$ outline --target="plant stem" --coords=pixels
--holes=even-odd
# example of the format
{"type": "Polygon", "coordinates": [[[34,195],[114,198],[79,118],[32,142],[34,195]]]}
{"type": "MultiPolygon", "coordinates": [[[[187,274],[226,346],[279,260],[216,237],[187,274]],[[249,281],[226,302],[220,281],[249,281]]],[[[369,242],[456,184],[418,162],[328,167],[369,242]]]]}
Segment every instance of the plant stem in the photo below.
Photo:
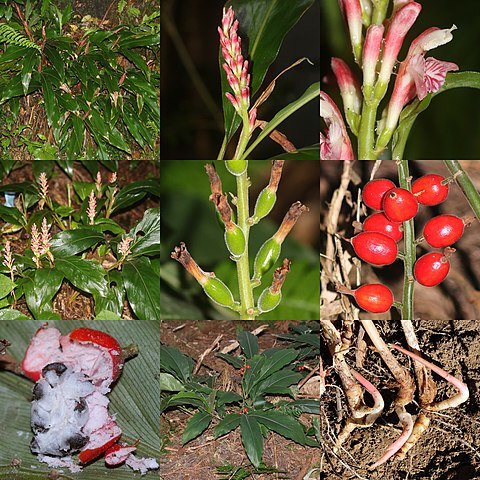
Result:
{"type": "Polygon", "coordinates": [[[372,24],[374,24],[381,25],[385,19],[389,2],[388,0],[377,0],[379,1],[373,3],[375,4],[374,10],[372,16],[372,24]]]}
{"type": "Polygon", "coordinates": [[[378,102],[375,100],[370,100],[368,101],[364,99],[363,103],[360,127],[358,138],[358,158],[361,160],[375,160],[376,156],[374,152],[374,139],[376,116],[378,106],[378,102]]]}
{"type": "MultiPolygon", "coordinates": [[[[414,227],[413,219],[403,223],[404,235],[404,280],[402,306],[402,320],[412,320],[414,309],[414,284],[413,267],[416,257],[416,249],[414,227]]],[[[398,167],[399,183],[401,187],[410,191],[410,185],[408,160],[397,160],[398,167]]]]}
{"type": "Polygon", "coordinates": [[[480,221],[480,196],[467,173],[463,169],[460,164],[458,160],[444,160],[444,163],[449,170],[454,176],[457,183],[467,198],[468,201],[478,220],[480,221]]]}
{"type": "Polygon", "coordinates": [[[245,251],[237,262],[237,272],[241,306],[241,310],[240,315],[242,320],[255,320],[254,307],[253,291],[250,278],[250,272],[248,248],[249,238],[249,225],[247,221],[249,217],[249,205],[248,198],[249,182],[247,170],[241,175],[236,177],[237,185],[237,207],[238,225],[242,230],[244,234],[246,244],[245,251]]]}
{"type": "Polygon", "coordinates": [[[243,125],[239,140],[237,146],[233,159],[241,159],[244,152],[251,137],[248,112],[248,111],[244,109],[242,117],[243,121],[243,125]]]}

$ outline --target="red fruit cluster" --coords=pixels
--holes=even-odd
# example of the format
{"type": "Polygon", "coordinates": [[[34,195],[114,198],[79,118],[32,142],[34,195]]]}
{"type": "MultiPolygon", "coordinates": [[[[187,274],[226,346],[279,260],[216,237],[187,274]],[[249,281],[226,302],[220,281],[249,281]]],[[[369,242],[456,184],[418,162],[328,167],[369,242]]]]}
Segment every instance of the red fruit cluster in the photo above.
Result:
{"type": "MultiPolygon", "coordinates": [[[[441,203],[448,197],[449,187],[442,175],[429,174],[417,179],[412,183],[411,191],[396,186],[390,179],[376,179],[367,183],[363,189],[362,198],[365,205],[377,211],[366,218],[363,224],[363,232],[356,235],[350,240],[357,256],[364,261],[376,266],[391,265],[397,257],[398,251],[397,244],[403,237],[402,223],[411,220],[418,213],[419,205],[433,206],[441,203]]],[[[423,234],[427,243],[434,248],[446,248],[460,239],[463,234],[465,223],[461,218],[453,215],[440,215],[428,221],[424,228],[423,234]]],[[[450,267],[448,256],[455,250],[447,248],[445,253],[434,252],[424,255],[417,260],[414,266],[414,275],[417,282],[425,286],[435,286],[445,279],[450,267]]],[[[372,313],[382,313],[388,311],[393,303],[393,295],[389,288],[380,284],[366,284],[353,291],[343,288],[338,288],[339,292],[353,295],[358,305],[363,309],[372,313]]]]}

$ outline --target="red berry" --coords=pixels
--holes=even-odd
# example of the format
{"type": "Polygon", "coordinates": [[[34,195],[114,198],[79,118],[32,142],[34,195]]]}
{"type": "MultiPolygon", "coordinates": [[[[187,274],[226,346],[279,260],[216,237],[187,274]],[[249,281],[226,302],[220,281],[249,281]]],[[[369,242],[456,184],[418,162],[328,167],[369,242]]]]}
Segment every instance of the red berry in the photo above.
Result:
{"type": "Polygon", "coordinates": [[[384,195],[383,202],[383,209],[387,218],[394,222],[404,222],[414,217],[418,210],[418,203],[415,197],[408,190],[401,188],[393,188],[384,195]]]}
{"type": "Polygon", "coordinates": [[[379,266],[384,265],[389,265],[395,261],[398,251],[396,242],[390,237],[378,232],[363,232],[351,238],[351,242],[356,253],[363,261],[379,266]]]}
{"type": "Polygon", "coordinates": [[[393,295],[390,289],[380,283],[370,283],[359,287],[354,291],[354,295],[359,307],[371,313],[381,313],[388,312],[392,308],[393,300],[393,295]]]}
{"type": "Polygon", "coordinates": [[[437,252],[433,252],[424,255],[417,260],[414,266],[414,275],[416,280],[421,284],[429,287],[437,285],[444,280],[448,273],[450,268],[450,262],[444,254],[437,252]]]}
{"type": "Polygon", "coordinates": [[[427,174],[414,181],[412,185],[412,192],[416,197],[418,202],[424,205],[431,206],[437,205],[443,202],[447,197],[449,190],[448,184],[442,186],[441,182],[446,179],[443,176],[434,174],[427,174]]]}
{"type": "Polygon", "coordinates": [[[443,248],[451,245],[460,239],[463,234],[464,228],[464,223],[462,219],[453,215],[439,215],[429,220],[425,225],[423,235],[428,244],[435,248],[443,248]]]}
{"type": "Polygon", "coordinates": [[[363,227],[363,231],[370,231],[382,233],[392,238],[396,242],[400,241],[403,237],[403,233],[400,229],[401,223],[393,222],[386,217],[382,212],[378,212],[373,214],[369,216],[364,220],[363,227]]]}
{"type": "Polygon", "coordinates": [[[376,179],[368,182],[364,187],[362,193],[362,197],[365,204],[369,207],[375,210],[382,210],[382,201],[385,193],[395,187],[395,184],[391,180],[385,179],[376,179]]]}

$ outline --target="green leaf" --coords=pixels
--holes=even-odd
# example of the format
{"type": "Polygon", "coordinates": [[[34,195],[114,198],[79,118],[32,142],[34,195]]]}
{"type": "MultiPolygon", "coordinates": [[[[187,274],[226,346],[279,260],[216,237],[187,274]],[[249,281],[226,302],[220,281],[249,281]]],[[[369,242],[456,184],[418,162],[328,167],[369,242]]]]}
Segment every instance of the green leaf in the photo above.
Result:
{"type": "Polygon", "coordinates": [[[79,257],[71,256],[72,257],[58,258],[55,259],[55,265],[74,286],[83,291],[91,294],[95,297],[99,296],[104,297],[107,295],[107,283],[105,277],[105,271],[102,266],[92,260],[85,260],[79,257]]]}
{"type": "Polygon", "coordinates": [[[27,95],[32,76],[32,72],[34,68],[35,68],[39,58],[38,52],[35,50],[30,50],[26,55],[22,62],[22,67],[21,78],[23,89],[24,95],[27,95]]]}
{"type": "Polygon", "coordinates": [[[240,423],[242,443],[243,443],[245,450],[249,459],[255,467],[258,467],[262,461],[264,443],[263,445],[263,439],[259,424],[255,418],[249,415],[241,415],[240,423]]]}
{"type": "Polygon", "coordinates": [[[177,392],[179,391],[186,390],[182,383],[178,381],[175,377],[168,373],[162,372],[164,373],[160,373],[160,390],[163,391],[177,392]]]}
{"type": "Polygon", "coordinates": [[[234,413],[235,414],[227,414],[214,428],[214,437],[217,438],[221,436],[226,434],[235,429],[239,426],[241,421],[242,415],[234,413]]]}
{"type": "Polygon", "coordinates": [[[111,219],[103,218],[95,219],[95,224],[89,227],[97,231],[102,232],[108,231],[114,234],[124,234],[125,231],[118,223],[111,219]]]}
{"type": "Polygon", "coordinates": [[[257,336],[256,336],[251,333],[247,331],[243,331],[238,334],[237,339],[246,357],[249,359],[258,353],[258,340],[257,336]]]}
{"type": "Polygon", "coordinates": [[[123,270],[123,277],[129,303],[138,319],[149,320],[158,320],[160,317],[160,279],[151,266],[149,258],[141,257],[124,263],[123,270]]]}
{"type": "Polygon", "coordinates": [[[7,207],[3,205],[0,205],[0,217],[4,222],[9,223],[15,225],[25,225],[25,220],[21,212],[15,207],[7,207]]]}
{"type": "Polygon", "coordinates": [[[193,372],[194,362],[191,358],[185,355],[176,348],[160,344],[160,366],[161,370],[165,370],[169,373],[173,374],[176,378],[184,382],[184,383],[190,380],[193,372]]]}
{"type": "Polygon", "coordinates": [[[24,285],[25,296],[28,307],[36,320],[43,310],[51,311],[51,301],[61,287],[64,276],[61,272],[54,268],[43,268],[36,270],[34,276],[27,282],[24,285]]]}
{"type": "MultiPolygon", "coordinates": [[[[20,312],[16,310],[8,309],[3,309],[5,310],[0,310],[0,320],[30,320],[30,318],[21,312],[20,312]]],[[[0,390],[0,395],[1,393],[1,388],[0,390]]],[[[1,453],[0,451],[0,455],[1,457],[1,453]]]]}
{"type": "Polygon", "coordinates": [[[319,160],[320,156],[319,144],[315,144],[307,147],[302,148],[294,152],[285,153],[280,153],[268,159],[269,160],[283,159],[286,160],[319,160]]]}
{"type": "Polygon", "coordinates": [[[182,445],[184,445],[195,438],[199,436],[210,424],[212,420],[212,415],[206,412],[200,411],[193,415],[187,423],[186,427],[182,435],[182,445]]]}
{"type": "Polygon", "coordinates": [[[40,76],[40,80],[42,87],[43,91],[44,105],[48,123],[49,126],[52,126],[53,124],[57,125],[59,120],[59,110],[56,104],[54,93],[53,91],[51,79],[46,77],[47,75],[44,71],[40,76]]]}
{"type": "Polygon", "coordinates": [[[116,198],[112,211],[113,214],[132,205],[144,198],[147,193],[159,197],[160,195],[160,191],[159,187],[160,183],[158,177],[150,179],[134,182],[123,188],[119,192],[116,198]]]}
{"type": "Polygon", "coordinates": [[[258,395],[263,395],[267,393],[291,394],[289,386],[298,382],[302,378],[302,374],[295,372],[282,370],[275,373],[264,380],[256,386],[255,390],[258,395]]]}
{"type": "Polygon", "coordinates": [[[292,102],[281,110],[273,117],[271,121],[267,123],[262,131],[245,152],[242,157],[243,159],[248,158],[251,153],[258,145],[265,138],[285,120],[304,105],[318,97],[320,92],[320,82],[316,82],[309,87],[307,89],[298,99],[292,102]]]}
{"type": "Polygon", "coordinates": [[[465,72],[451,73],[447,74],[445,82],[439,91],[432,96],[436,96],[441,93],[448,90],[456,88],[469,88],[480,89],[480,72],[466,71],[465,72]]]}
{"type": "Polygon", "coordinates": [[[306,413],[318,415],[320,411],[320,400],[310,399],[300,399],[287,403],[287,405],[290,409],[292,407],[306,413]]]}
{"type": "Polygon", "coordinates": [[[93,228],[81,228],[76,230],[66,230],[53,235],[51,243],[51,251],[55,258],[64,258],[73,256],[89,248],[95,244],[104,242],[104,236],[93,228]]]}
{"type": "MultiPolygon", "coordinates": [[[[104,322],[93,326],[109,334],[118,340],[121,345],[135,343],[139,348],[139,355],[126,362],[121,375],[108,395],[110,400],[109,411],[116,416],[116,421],[123,432],[122,441],[131,445],[139,438],[136,455],[140,457],[150,457],[159,458],[160,432],[158,427],[159,415],[159,389],[158,374],[159,354],[158,350],[159,322],[149,322],[143,325],[138,322],[124,321],[122,322],[104,322]]],[[[12,480],[47,479],[51,470],[47,465],[38,461],[37,457],[31,453],[29,444],[32,436],[30,423],[31,413],[31,395],[33,384],[30,380],[2,370],[0,374],[0,423],[1,427],[0,444],[0,478],[12,480]],[[17,458],[21,461],[22,467],[10,467],[12,458],[17,458]]],[[[90,464],[80,473],[74,475],[67,471],[60,475],[65,480],[98,480],[102,478],[111,478],[117,480],[130,480],[141,477],[126,466],[120,466],[112,470],[101,459],[90,464]]],[[[18,362],[22,359],[30,340],[39,326],[39,321],[25,321],[3,324],[6,338],[13,344],[8,351],[18,362]]],[[[92,323],[87,321],[66,321],[49,322],[49,326],[56,327],[65,335],[75,328],[80,327],[92,328],[92,323]]],[[[158,472],[150,472],[141,479],[158,479],[158,472]]]]}
{"type": "MultiPolygon", "coordinates": [[[[248,57],[251,68],[252,83],[251,87],[252,97],[260,87],[270,66],[277,56],[284,38],[287,33],[298,21],[306,11],[314,2],[314,0],[289,0],[287,9],[284,0],[259,1],[255,0],[234,0],[227,2],[227,6],[232,5],[236,17],[239,21],[240,35],[243,40],[242,45],[248,45],[248,55],[244,52],[245,57],[248,57]]],[[[229,141],[242,121],[224,94],[230,90],[222,65],[222,58],[220,49],[220,67],[222,86],[222,94],[225,123],[225,131],[229,141]]]]}
{"type": "Polygon", "coordinates": [[[116,314],[116,313],[106,310],[102,310],[101,312],[96,315],[95,320],[121,320],[121,317],[116,314]]]}
{"type": "Polygon", "coordinates": [[[70,117],[74,128],[70,130],[71,135],[67,144],[67,150],[69,158],[78,158],[82,150],[84,140],[85,130],[83,121],[76,115],[72,114],[70,117]]]}
{"type": "Polygon", "coordinates": [[[0,299],[5,297],[14,289],[16,285],[15,283],[11,281],[11,278],[5,275],[0,275],[0,299]]]}
{"type": "Polygon", "coordinates": [[[160,255],[160,209],[156,208],[153,208],[146,211],[141,221],[129,232],[129,236],[134,238],[131,248],[131,254],[135,257],[142,255],[160,255]]]}
{"type": "Polygon", "coordinates": [[[278,371],[287,365],[291,364],[297,357],[299,352],[295,350],[291,349],[284,349],[282,348],[275,352],[269,357],[266,360],[259,374],[258,382],[266,378],[274,373],[278,371]]]}
{"type": "Polygon", "coordinates": [[[298,420],[291,416],[280,412],[272,411],[266,411],[264,412],[252,412],[249,416],[255,419],[259,423],[263,424],[269,429],[279,434],[284,437],[292,440],[304,446],[306,439],[302,425],[298,420]]]}
{"type": "Polygon", "coordinates": [[[234,356],[230,354],[218,353],[215,355],[223,359],[236,368],[240,368],[242,367],[244,363],[241,357],[234,356]]]}
{"type": "Polygon", "coordinates": [[[91,192],[95,190],[95,184],[91,182],[84,182],[74,181],[73,184],[74,189],[77,194],[83,203],[89,196],[91,192]]]}
{"type": "Polygon", "coordinates": [[[63,81],[65,77],[65,68],[64,61],[59,53],[55,47],[51,46],[47,43],[45,46],[44,51],[48,60],[53,66],[58,73],[61,80],[63,81]]]}

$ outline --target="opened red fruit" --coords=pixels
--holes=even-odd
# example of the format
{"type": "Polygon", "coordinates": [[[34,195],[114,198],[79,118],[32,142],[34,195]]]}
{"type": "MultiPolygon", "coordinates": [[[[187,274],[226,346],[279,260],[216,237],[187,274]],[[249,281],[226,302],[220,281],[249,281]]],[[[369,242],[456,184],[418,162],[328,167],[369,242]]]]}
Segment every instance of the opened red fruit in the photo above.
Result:
{"type": "Polygon", "coordinates": [[[395,187],[395,184],[391,180],[385,179],[376,179],[368,182],[364,187],[362,193],[362,198],[365,204],[369,207],[375,210],[382,210],[382,203],[385,193],[395,187]]]}
{"type": "Polygon", "coordinates": [[[396,242],[390,237],[378,232],[363,232],[351,238],[351,242],[354,249],[359,258],[366,262],[379,266],[384,265],[388,265],[394,262],[397,256],[398,250],[396,242]]]}
{"type": "Polygon", "coordinates": [[[464,223],[462,219],[453,215],[439,215],[429,220],[425,225],[423,235],[428,244],[435,248],[441,248],[449,246],[456,242],[462,237],[464,230],[464,223]]]}
{"type": "Polygon", "coordinates": [[[424,205],[431,206],[437,205],[443,202],[447,198],[449,190],[448,184],[443,185],[442,183],[445,179],[443,176],[434,174],[427,174],[414,181],[412,185],[412,191],[418,202],[424,205]]]}
{"type": "Polygon", "coordinates": [[[373,214],[369,216],[364,220],[363,227],[364,232],[370,231],[382,233],[392,238],[396,242],[400,241],[403,237],[403,233],[401,229],[401,223],[393,222],[386,217],[382,212],[378,212],[373,214]]]}
{"type": "Polygon", "coordinates": [[[424,255],[417,260],[414,266],[414,275],[417,282],[425,286],[430,287],[437,285],[443,281],[449,272],[450,266],[450,262],[444,254],[437,252],[433,252],[424,255]]]}
{"type": "Polygon", "coordinates": [[[383,199],[383,209],[387,218],[394,222],[404,222],[409,220],[415,216],[418,211],[418,202],[411,192],[402,188],[393,188],[386,193],[383,199]]]}
{"type": "Polygon", "coordinates": [[[366,284],[361,286],[354,291],[354,296],[357,303],[363,310],[372,313],[383,313],[388,311],[392,307],[393,301],[393,295],[390,289],[382,284],[366,284]]]}

